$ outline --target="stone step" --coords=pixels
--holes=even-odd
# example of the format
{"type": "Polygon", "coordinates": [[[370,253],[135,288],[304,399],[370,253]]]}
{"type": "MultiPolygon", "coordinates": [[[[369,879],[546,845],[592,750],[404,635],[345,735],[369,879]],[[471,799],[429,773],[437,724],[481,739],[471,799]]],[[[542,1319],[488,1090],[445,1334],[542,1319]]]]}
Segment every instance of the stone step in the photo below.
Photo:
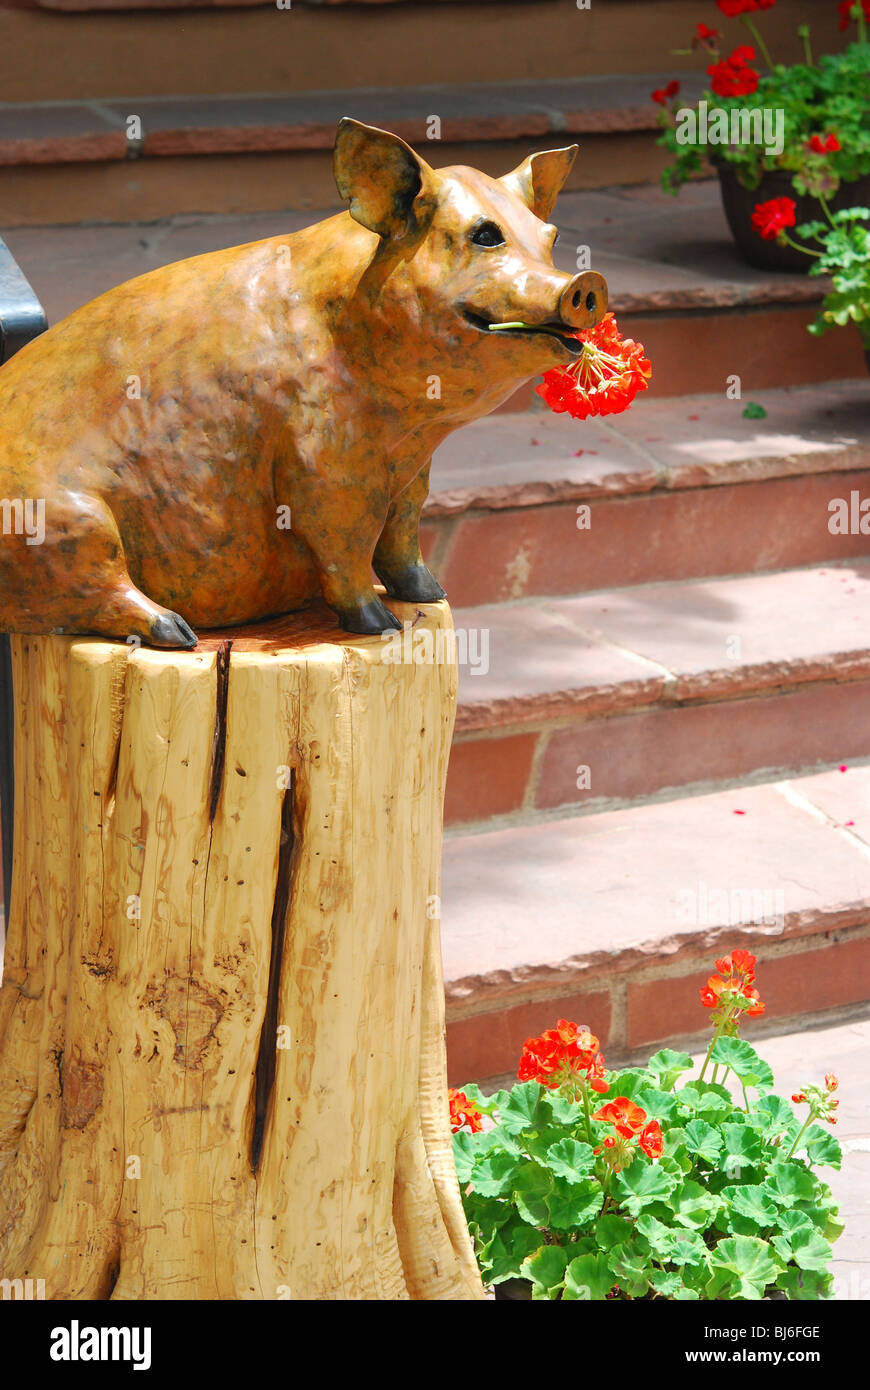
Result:
{"type": "MultiPolygon", "coordinates": [[[[768,388],[867,376],[857,331],[832,331],[819,341],[805,332],[825,289],[825,281],[800,275],[761,271],[745,266],[734,249],[723,213],[717,181],[707,180],[686,187],[677,202],[648,185],[564,194],[557,207],[562,238],[556,248],[556,264],[563,270],[576,270],[579,250],[588,246],[593,267],[605,273],[622,330],[644,342],[653,363],[652,385],[626,418],[639,419],[653,397],[717,392],[723,397],[729,380],[738,377],[744,394],[768,388]]],[[[52,323],[116,284],[173,260],[294,231],[336,210],[334,203],[328,210],[223,216],[174,217],[153,223],[3,228],[3,235],[39,293],[52,323]]],[[[505,411],[539,408],[550,418],[530,384],[505,404],[505,411]]],[[[450,451],[471,435],[462,434],[448,446],[447,456],[460,467],[462,456],[450,451]]],[[[581,440],[594,428],[589,424],[571,426],[581,440]]],[[[124,166],[135,175],[147,160],[124,166]]]]}
{"type": "MultiPolygon", "coordinates": [[[[585,147],[569,178],[568,188],[594,188],[618,179],[627,184],[655,176],[668,160],[656,145],[658,108],[650,99],[651,90],[668,80],[665,72],[647,75],[371,88],[246,95],[146,96],[0,105],[0,196],[8,226],[153,218],[189,213],[235,214],[249,210],[322,208],[336,200],[331,157],[337,121],[344,115],[393,131],[417,147],[434,165],[469,164],[497,175],[518,164],[530,150],[582,140],[585,147]],[[129,117],[138,117],[134,140],[127,139],[129,117]]],[[[700,75],[686,74],[686,95],[697,98],[704,86],[700,75]]]]}
{"type": "Polygon", "coordinates": [[[815,775],[474,835],[448,837],[445,848],[441,912],[447,999],[449,1073],[452,1085],[514,1076],[523,1041],[564,1017],[588,1024],[613,1062],[644,1056],[661,1045],[698,1047],[708,1035],[709,1016],[697,994],[717,957],[740,945],[758,955],[757,984],[767,1012],[742,1028],[748,1040],[864,1010],[870,997],[870,766],[851,767],[815,775]]]}
{"type": "Polygon", "coordinates": [[[655,399],[642,394],[624,414],[580,422],[550,413],[504,413],[470,424],[447,440],[434,457],[423,528],[424,550],[455,608],[706,576],[772,571],[867,554],[870,546],[866,533],[832,534],[831,500],[870,495],[870,379],[750,393],[752,402],[766,411],[766,419],[744,419],[748,395],[732,402],[721,395],[655,399]]]}
{"type": "Polygon", "coordinates": [[[454,612],[460,662],[460,701],[448,778],[445,817],[450,825],[536,821],[548,814],[572,810],[595,811],[640,800],[845,762],[870,756],[870,558],[840,564],[733,578],[638,586],[564,598],[535,599],[454,612]]]}

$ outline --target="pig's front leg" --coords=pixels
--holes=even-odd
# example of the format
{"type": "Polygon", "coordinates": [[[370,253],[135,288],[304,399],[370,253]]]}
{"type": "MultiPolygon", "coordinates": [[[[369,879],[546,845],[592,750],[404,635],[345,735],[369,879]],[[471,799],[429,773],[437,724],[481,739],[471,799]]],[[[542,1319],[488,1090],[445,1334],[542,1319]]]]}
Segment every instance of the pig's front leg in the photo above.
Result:
{"type": "Polygon", "coordinates": [[[343,629],[349,632],[370,635],[393,629],[401,630],[402,624],[374,592],[371,573],[374,548],[387,507],[386,491],[369,478],[366,485],[339,488],[326,486],[322,474],[298,481],[292,508],[292,530],[306,543],[314,558],[324,599],[337,614],[343,629]]]}
{"type": "Polygon", "coordinates": [[[422,508],[428,494],[430,465],[427,464],[391,505],[384,527],[374,553],[374,570],[390,596],[409,602],[433,602],[445,598],[445,592],[426,565],[421,554],[419,539],[419,527],[422,508]]]}

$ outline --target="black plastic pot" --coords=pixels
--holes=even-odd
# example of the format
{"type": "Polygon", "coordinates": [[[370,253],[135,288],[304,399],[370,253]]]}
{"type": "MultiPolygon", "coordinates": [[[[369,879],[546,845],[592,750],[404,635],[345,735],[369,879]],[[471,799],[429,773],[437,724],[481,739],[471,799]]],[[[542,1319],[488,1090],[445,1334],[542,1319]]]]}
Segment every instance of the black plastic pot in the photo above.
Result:
{"type": "MultiPolygon", "coordinates": [[[[749,190],[740,183],[732,165],[722,162],[714,162],[719,178],[724,211],[737,247],[743,259],[756,268],[789,272],[807,272],[812,262],[811,258],[790,246],[762,239],[752,227],[751,218],[756,204],[780,197],[792,198],[796,204],[796,225],[825,218],[817,198],[799,197],[794,191],[790,174],[786,171],[772,171],[764,174],[757,188],[749,190]]],[[[849,183],[842,183],[837,193],[828,203],[833,210],[857,206],[870,206],[870,175],[849,183]]],[[[797,241],[794,230],[790,228],[788,236],[797,241]]],[[[811,241],[810,246],[819,249],[811,241]]]]}
{"type": "Polygon", "coordinates": [[[512,1278],[504,1281],[494,1286],[494,1296],[496,1301],[531,1301],[532,1295],[532,1286],[529,1281],[518,1278],[512,1278]]]}

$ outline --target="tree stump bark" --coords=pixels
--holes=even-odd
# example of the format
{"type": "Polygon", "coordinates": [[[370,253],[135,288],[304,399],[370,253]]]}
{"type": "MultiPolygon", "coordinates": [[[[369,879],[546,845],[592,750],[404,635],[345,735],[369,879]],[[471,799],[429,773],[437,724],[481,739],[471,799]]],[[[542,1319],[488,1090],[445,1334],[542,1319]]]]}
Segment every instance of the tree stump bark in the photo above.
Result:
{"type": "Polygon", "coordinates": [[[460,1299],[483,1297],[453,1168],[447,1106],[438,907],[443,791],[457,693],[449,608],[392,604],[399,617],[412,623],[415,660],[396,661],[395,643],[340,634],[326,609],[206,637],[192,653],[167,652],[81,638],[14,637],[16,803],[12,909],[0,1006],[0,1277],[43,1280],[48,1299],[460,1299]]]}

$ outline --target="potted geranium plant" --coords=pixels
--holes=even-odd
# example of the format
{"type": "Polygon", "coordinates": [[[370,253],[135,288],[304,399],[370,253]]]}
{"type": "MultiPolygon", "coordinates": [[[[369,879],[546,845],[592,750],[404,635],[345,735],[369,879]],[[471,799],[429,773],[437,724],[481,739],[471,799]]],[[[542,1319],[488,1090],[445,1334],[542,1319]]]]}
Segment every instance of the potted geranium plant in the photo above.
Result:
{"type": "Polygon", "coordinates": [[[524,1045],[516,1086],[488,1097],[472,1084],[450,1094],[454,1153],[465,1211],[484,1282],[496,1288],[496,1297],[579,1300],[818,1299],[830,1296],[832,1243],[843,1230],[831,1192],[814,1170],[820,1164],[840,1167],[838,1141],[816,1121],[835,1123],[837,1078],[831,1075],[787,1099],[774,1094],[771,1069],[737,1031],[741,1019],[764,1011],[754,983],[755,956],[741,949],[720,960],[701,992],[701,1002],[712,1011],[713,1036],[697,1077],[686,1079],[694,1064],[688,1055],[665,1048],[644,1066],[609,1072],[594,1036],[583,1026],[564,1020],[524,1045]]]}
{"type": "Polygon", "coordinates": [[[842,30],[854,29],[855,38],[839,53],[814,56],[809,25],[798,29],[804,44],[804,62],[787,65],[774,63],[753,12],[771,8],[776,0],[715,0],[725,16],[741,18],[751,41],[723,56],[717,29],[699,23],[692,47],[706,55],[710,86],[695,108],[680,103],[678,81],[652,94],[661,107],[661,141],[675,157],[662,174],[663,188],[674,193],[711,158],[719,177],[725,213],[743,259],[758,267],[789,270],[806,268],[798,249],[780,242],[762,242],[752,233],[751,216],[755,203],[788,196],[795,200],[800,224],[819,216],[819,197],[824,196],[832,210],[870,201],[870,44],[868,40],[869,0],[842,0],[838,5],[842,30]],[[753,113],[775,115],[782,128],[776,141],[759,137],[760,125],[753,113]]]}

